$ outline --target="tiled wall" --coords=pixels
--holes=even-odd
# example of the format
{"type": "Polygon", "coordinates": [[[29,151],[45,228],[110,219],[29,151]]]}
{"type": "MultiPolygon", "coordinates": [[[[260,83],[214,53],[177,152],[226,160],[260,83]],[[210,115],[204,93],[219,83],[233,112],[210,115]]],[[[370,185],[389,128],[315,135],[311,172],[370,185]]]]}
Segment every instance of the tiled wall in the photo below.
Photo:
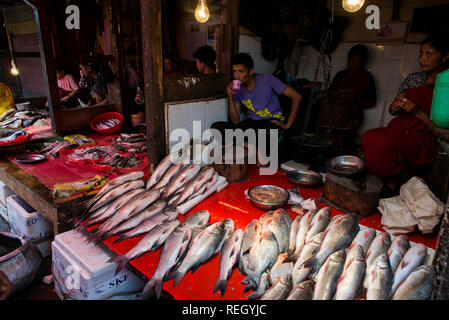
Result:
{"type": "MultiPolygon", "coordinates": [[[[401,46],[391,46],[377,47],[375,43],[363,43],[368,48],[370,57],[366,67],[374,77],[377,90],[377,104],[374,108],[365,110],[365,120],[360,131],[362,133],[370,129],[386,125],[392,118],[388,112],[388,107],[396,96],[398,88],[404,78],[409,74],[413,72],[420,71],[418,59],[420,48],[420,44],[405,44],[401,46]]],[[[297,79],[302,78],[313,80],[319,52],[309,45],[301,50],[300,61],[298,69],[297,79]]],[[[345,69],[347,64],[347,54],[350,48],[357,43],[352,43],[346,42],[339,45],[332,55],[332,77],[339,71],[345,69]]],[[[318,75],[322,76],[322,69],[318,75]]]]}

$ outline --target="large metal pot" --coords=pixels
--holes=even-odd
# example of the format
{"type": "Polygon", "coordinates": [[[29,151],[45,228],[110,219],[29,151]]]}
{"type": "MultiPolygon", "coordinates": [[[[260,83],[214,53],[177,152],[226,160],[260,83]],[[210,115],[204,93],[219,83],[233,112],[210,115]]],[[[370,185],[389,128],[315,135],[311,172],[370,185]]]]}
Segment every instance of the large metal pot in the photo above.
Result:
{"type": "Polygon", "coordinates": [[[0,232],[0,269],[8,278],[12,285],[11,296],[21,291],[34,281],[35,278],[39,271],[42,259],[39,249],[33,244],[25,239],[14,234],[4,232],[0,232]]]}

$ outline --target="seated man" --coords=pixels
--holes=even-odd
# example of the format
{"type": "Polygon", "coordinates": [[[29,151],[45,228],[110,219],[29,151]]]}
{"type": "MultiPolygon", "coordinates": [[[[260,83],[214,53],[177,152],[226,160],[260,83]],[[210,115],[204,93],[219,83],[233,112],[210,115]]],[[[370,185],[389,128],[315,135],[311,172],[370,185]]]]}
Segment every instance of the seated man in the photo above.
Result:
{"type": "Polygon", "coordinates": [[[175,58],[169,56],[164,58],[164,70],[163,75],[164,77],[174,75],[180,76],[183,74],[178,71],[178,63],[177,63],[175,58]]]}
{"type": "Polygon", "coordinates": [[[215,74],[216,72],[216,63],[215,65],[216,57],[216,53],[214,49],[210,46],[206,45],[205,46],[201,46],[197,48],[198,49],[194,52],[193,56],[196,60],[196,64],[198,72],[204,74],[215,74]]]}
{"type": "MultiPolygon", "coordinates": [[[[229,103],[228,110],[230,121],[226,122],[218,122],[213,124],[211,128],[219,130],[223,138],[226,129],[241,129],[244,131],[248,129],[252,129],[256,130],[256,137],[259,129],[265,129],[286,130],[291,127],[297,115],[302,96],[296,91],[282,82],[273,75],[265,74],[256,74],[254,71],[254,62],[250,55],[245,53],[241,53],[234,56],[231,61],[234,79],[240,81],[241,85],[240,89],[233,89],[233,83],[229,84],[226,89],[229,103]],[[278,96],[282,94],[292,99],[291,110],[287,120],[284,116],[280,104],[278,96]],[[246,120],[240,121],[241,106],[246,107],[246,120]]],[[[267,147],[269,151],[269,143],[267,147]]]]}
{"type": "Polygon", "coordinates": [[[89,63],[91,62],[82,62],[80,65],[81,82],[85,84],[84,91],[88,94],[87,99],[89,99],[87,104],[88,106],[97,105],[107,104],[108,89],[107,85],[108,81],[102,71],[101,64],[97,62],[89,63]],[[101,97],[105,98],[99,102],[91,95],[93,88],[101,97]]]}

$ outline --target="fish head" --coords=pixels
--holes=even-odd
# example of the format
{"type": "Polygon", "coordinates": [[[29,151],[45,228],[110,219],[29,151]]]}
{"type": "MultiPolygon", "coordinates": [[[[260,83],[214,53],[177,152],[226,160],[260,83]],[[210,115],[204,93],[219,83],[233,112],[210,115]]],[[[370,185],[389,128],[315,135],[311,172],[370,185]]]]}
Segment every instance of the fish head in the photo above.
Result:
{"type": "Polygon", "coordinates": [[[329,258],[331,260],[340,263],[344,263],[346,258],[346,251],[344,250],[340,250],[332,254],[329,258]]]}
{"type": "Polygon", "coordinates": [[[383,269],[390,268],[390,264],[388,255],[386,253],[382,253],[377,257],[375,261],[375,265],[379,268],[383,269]]]}

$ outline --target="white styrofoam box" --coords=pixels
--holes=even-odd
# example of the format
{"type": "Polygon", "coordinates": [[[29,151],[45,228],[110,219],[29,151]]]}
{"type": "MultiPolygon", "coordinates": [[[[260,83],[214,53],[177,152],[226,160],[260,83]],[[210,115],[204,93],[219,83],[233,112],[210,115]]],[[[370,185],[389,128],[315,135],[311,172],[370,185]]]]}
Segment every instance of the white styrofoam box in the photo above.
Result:
{"type": "Polygon", "coordinates": [[[5,221],[9,223],[9,219],[8,212],[5,205],[2,204],[4,203],[0,203],[0,215],[5,221]]]}
{"type": "Polygon", "coordinates": [[[13,232],[21,236],[23,236],[28,240],[36,244],[43,257],[49,256],[51,253],[51,242],[53,234],[53,225],[45,219],[42,215],[33,208],[24,200],[18,195],[7,197],[6,201],[10,227],[13,232]]]}
{"type": "Polygon", "coordinates": [[[14,192],[6,185],[1,181],[0,182],[0,202],[4,205],[6,206],[6,200],[9,196],[16,195],[16,193],[14,192]]]}
{"type": "Polygon", "coordinates": [[[52,268],[55,285],[61,293],[60,299],[93,300],[136,300],[141,299],[141,292],[145,284],[145,282],[132,273],[125,267],[116,275],[114,274],[118,263],[110,263],[106,262],[112,257],[106,251],[99,246],[92,243],[87,243],[87,237],[83,234],[74,230],[56,235],[55,239],[52,243],[52,268]]]}

